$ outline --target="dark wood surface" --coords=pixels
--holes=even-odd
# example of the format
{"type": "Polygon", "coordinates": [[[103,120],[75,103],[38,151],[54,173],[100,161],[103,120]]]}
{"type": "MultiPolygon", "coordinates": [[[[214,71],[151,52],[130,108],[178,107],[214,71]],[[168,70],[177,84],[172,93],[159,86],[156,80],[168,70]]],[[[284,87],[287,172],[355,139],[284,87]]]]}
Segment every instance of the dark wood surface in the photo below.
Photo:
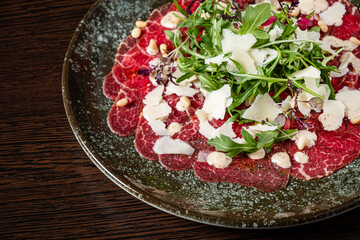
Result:
{"type": "Polygon", "coordinates": [[[75,138],[66,119],[61,96],[61,75],[62,65],[66,50],[76,26],[95,0],[0,0],[0,9],[0,152],[0,239],[38,239],[47,238],[54,239],[75,238],[118,239],[122,238],[159,239],[239,239],[360,239],[360,208],[330,219],[304,226],[273,230],[238,230],[209,226],[182,219],[160,211],[134,198],[118,187],[97,169],[82,150],[75,138]]]}

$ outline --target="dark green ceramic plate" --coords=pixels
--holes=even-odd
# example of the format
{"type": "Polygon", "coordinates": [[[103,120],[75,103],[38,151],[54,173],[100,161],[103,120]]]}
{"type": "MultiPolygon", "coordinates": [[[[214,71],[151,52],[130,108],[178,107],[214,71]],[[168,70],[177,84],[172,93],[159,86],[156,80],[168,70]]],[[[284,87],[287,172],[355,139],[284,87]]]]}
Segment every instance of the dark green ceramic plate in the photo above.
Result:
{"type": "Polygon", "coordinates": [[[303,181],[291,179],[287,187],[277,193],[265,193],[246,187],[230,184],[205,183],[197,179],[192,170],[178,172],[165,170],[158,162],[151,162],[139,157],[133,145],[134,138],[123,138],[111,133],[107,125],[106,118],[112,102],[106,99],[102,93],[102,84],[104,76],[111,70],[115,53],[119,44],[130,32],[136,20],[147,18],[153,9],[167,2],[163,0],[103,0],[97,2],[80,23],[71,41],[64,63],[62,84],[63,98],[67,115],[71,126],[80,144],[89,157],[100,170],[116,184],[137,198],[157,208],[180,217],[204,223],[221,226],[239,228],[272,228],[298,225],[316,221],[330,217],[357,207],[360,203],[360,158],[356,161],[327,178],[313,181],[303,181]]]}

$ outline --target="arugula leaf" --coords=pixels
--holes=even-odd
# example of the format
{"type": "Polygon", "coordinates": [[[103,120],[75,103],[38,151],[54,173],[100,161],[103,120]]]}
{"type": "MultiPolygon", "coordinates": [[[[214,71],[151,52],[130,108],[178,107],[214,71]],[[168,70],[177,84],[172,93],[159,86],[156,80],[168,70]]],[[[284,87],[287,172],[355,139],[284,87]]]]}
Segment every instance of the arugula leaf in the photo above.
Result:
{"type": "Polygon", "coordinates": [[[261,132],[261,133],[257,135],[258,139],[257,148],[262,148],[267,145],[270,144],[272,145],[274,143],[274,139],[280,134],[280,132],[276,130],[272,131],[267,131],[261,132]]]}
{"type": "Polygon", "coordinates": [[[330,90],[330,94],[329,99],[330,99],[334,100],[335,98],[335,91],[331,83],[331,80],[329,76],[329,71],[323,70],[322,69],[321,74],[324,80],[325,84],[327,84],[329,86],[330,90]]]}
{"type": "Polygon", "coordinates": [[[260,85],[261,81],[257,81],[252,87],[248,89],[244,92],[236,97],[231,105],[228,109],[231,110],[235,109],[237,107],[243,103],[249,97],[255,92],[256,92],[259,85],[260,85]]]}
{"type": "Polygon", "coordinates": [[[234,64],[238,70],[240,74],[241,73],[244,73],[243,69],[240,63],[239,63],[233,59],[231,58],[229,58],[234,64]]]}
{"type": "Polygon", "coordinates": [[[186,16],[186,12],[185,9],[184,9],[178,4],[177,0],[172,1],[174,2],[174,4],[178,10],[182,15],[186,16]]]}
{"type": "Polygon", "coordinates": [[[250,143],[240,144],[235,142],[228,137],[224,135],[220,135],[220,137],[208,140],[208,144],[209,144],[215,147],[217,151],[219,151],[226,152],[228,157],[234,157],[240,153],[243,152],[252,152],[257,151],[256,143],[250,143]]]}
{"type": "Polygon", "coordinates": [[[169,30],[165,30],[164,32],[168,39],[170,39],[172,42],[174,40],[175,34],[174,32],[169,30]]]}
{"type": "Polygon", "coordinates": [[[249,153],[257,151],[262,148],[266,148],[267,152],[269,152],[271,148],[274,143],[284,141],[292,138],[298,131],[297,129],[283,130],[278,129],[270,131],[265,131],[257,135],[258,141],[253,138],[250,133],[243,129],[242,129],[241,133],[246,143],[242,144],[234,142],[232,139],[224,135],[220,135],[220,137],[213,138],[208,140],[208,144],[214,146],[217,151],[226,152],[228,157],[233,157],[243,152],[249,153]]]}
{"type": "Polygon", "coordinates": [[[257,28],[267,21],[271,16],[270,4],[266,3],[267,4],[261,4],[254,7],[250,7],[252,6],[247,7],[243,18],[243,24],[240,30],[240,34],[242,35],[247,34],[249,33],[254,35],[257,39],[267,39],[270,37],[268,33],[257,28]]]}
{"type": "Polygon", "coordinates": [[[256,145],[256,141],[255,140],[249,132],[244,129],[242,129],[241,132],[242,136],[245,140],[245,141],[254,145],[256,145]]]}
{"type": "Polygon", "coordinates": [[[290,129],[286,130],[281,130],[280,134],[273,140],[276,142],[280,142],[290,139],[295,136],[298,132],[298,129],[290,129]]]}

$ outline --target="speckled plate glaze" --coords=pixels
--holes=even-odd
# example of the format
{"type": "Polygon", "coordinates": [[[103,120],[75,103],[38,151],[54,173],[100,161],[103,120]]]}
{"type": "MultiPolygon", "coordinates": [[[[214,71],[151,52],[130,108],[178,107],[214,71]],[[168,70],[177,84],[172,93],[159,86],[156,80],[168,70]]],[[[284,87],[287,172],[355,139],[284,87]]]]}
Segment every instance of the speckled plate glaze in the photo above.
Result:
{"type": "Polygon", "coordinates": [[[134,138],[123,138],[113,134],[107,126],[106,118],[112,102],[104,97],[102,93],[102,84],[104,76],[111,70],[115,53],[119,44],[130,32],[136,20],[141,19],[147,19],[151,11],[169,1],[161,0],[101,0],[94,5],[80,23],[72,39],[66,55],[63,70],[62,86],[63,98],[67,116],[73,131],[80,144],[89,157],[104,174],[120,187],[137,198],[157,208],[180,217],[203,223],[227,227],[240,228],[273,228],[294,226],[324,219],[352,209],[360,205],[360,159],[356,160],[351,164],[327,178],[311,181],[291,179],[286,189],[273,193],[265,193],[250,188],[232,184],[221,183],[206,183],[197,179],[192,170],[182,171],[167,171],[157,162],[150,162],[140,157],[135,150],[133,142],[134,138]]]}

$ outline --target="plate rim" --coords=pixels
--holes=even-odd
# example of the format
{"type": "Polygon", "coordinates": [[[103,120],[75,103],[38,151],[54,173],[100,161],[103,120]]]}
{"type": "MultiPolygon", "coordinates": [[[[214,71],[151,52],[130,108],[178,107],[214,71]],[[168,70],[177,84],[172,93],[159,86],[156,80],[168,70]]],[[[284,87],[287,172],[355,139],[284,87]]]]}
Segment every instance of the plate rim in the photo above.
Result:
{"type": "Polygon", "coordinates": [[[117,176],[101,162],[101,158],[91,146],[88,142],[77,121],[72,106],[69,91],[69,83],[70,58],[74,45],[82,30],[86,22],[105,0],[97,0],[86,13],[77,26],[66,51],[62,71],[61,88],[62,86],[62,97],[66,115],[71,129],[82,149],[99,170],[108,178],[118,186],[129,194],[147,204],[155,208],[175,216],[200,223],[221,227],[240,229],[273,229],[293,227],[309,224],[327,219],[341,214],[347,212],[360,206],[360,198],[330,209],[321,211],[317,213],[305,214],[300,218],[296,217],[293,221],[291,218],[278,219],[274,226],[255,226],[259,221],[241,220],[239,222],[220,216],[209,215],[180,207],[155,197],[137,186],[131,182],[126,178],[122,176],[117,176]],[[237,225],[231,224],[233,221],[237,225]],[[242,224],[246,223],[245,228],[242,224]]]}

